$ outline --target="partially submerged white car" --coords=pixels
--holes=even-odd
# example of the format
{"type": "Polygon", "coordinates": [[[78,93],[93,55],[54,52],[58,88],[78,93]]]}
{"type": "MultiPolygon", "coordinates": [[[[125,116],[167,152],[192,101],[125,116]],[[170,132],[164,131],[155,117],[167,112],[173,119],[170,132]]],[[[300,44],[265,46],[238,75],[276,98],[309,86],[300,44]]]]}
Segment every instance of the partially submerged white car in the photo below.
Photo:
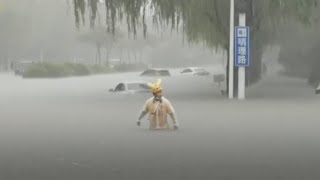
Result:
{"type": "Polygon", "coordinates": [[[144,71],[139,75],[141,76],[154,77],[167,76],[171,76],[170,71],[166,69],[162,69],[150,68],[152,69],[148,69],[144,71]]]}
{"type": "Polygon", "coordinates": [[[125,94],[129,94],[146,93],[150,93],[151,91],[146,82],[142,81],[124,81],[126,82],[121,82],[116,85],[114,89],[109,89],[109,92],[114,93],[125,94]]]}
{"type": "Polygon", "coordinates": [[[204,68],[196,67],[189,67],[191,68],[187,68],[182,71],[181,72],[182,75],[187,75],[202,76],[207,76],[211,74],[206,70],[204,68]]]}
{"type": "Polygon", "coordinates": [[[317,95],[320,94],[320,83],[319,83],[315,90],[315,94],[317,95]]]}

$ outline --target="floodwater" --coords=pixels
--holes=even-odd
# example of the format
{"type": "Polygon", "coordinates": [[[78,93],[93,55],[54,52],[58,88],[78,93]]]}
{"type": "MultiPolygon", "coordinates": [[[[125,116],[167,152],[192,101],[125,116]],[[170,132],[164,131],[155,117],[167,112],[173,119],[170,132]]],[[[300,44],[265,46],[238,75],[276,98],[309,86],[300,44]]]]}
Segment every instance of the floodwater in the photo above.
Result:
{"type": "MultiPolygon", "coordinates": [[[[220,95],[220,87],[212,83],[212,78],[175,75],[171,78],[163,78],[164,94],[174,104],[181,127],[179,131],[161,132],[148,131],[148,123],[145,119],[141,128],[135,124],[144,101],[151,95],[121,95],[107,92],[121,81],[139,79],[138,73],[127,73],[63,79],[22,79],[10,74],[0,74],[0,180],[11,180],[141,180],[193,180],[197,179],[250,180],[312,180],[320,178],[320,147],[319,114],[320,100],[303,80],[296,80],[272,76],[247,90],[248,97],[246,101],[229,100],[220,95]]],[[[148,77],[147,81],[156,80],[148,77]]]]}

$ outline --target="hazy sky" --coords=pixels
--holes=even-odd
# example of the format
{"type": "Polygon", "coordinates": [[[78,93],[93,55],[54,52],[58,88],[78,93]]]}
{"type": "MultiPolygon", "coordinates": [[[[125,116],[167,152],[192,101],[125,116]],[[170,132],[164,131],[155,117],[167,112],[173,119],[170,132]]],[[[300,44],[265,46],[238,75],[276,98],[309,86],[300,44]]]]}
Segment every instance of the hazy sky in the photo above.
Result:
{"type": "MultiPolygon", "coordinates": [[[[72,1],[68,4],[66,0],[27,0],[22,1],[12,0],[1,0],[0,17],[0,22],[4,28],[0,29],[0,37],[1,57],[2,61],[7,58],[17,61],[24,59],[34,59],[38,60],[41,56],[46,60],[51,60],[60,61],[71,60],[75,58],[94,62],[96,51],[95,43],[86,43],[78,41],[80,36],[89,32],[88,24],[82,26],[78,32],[75,26],[72,1]]],[[[134,59],[133,51],[142,52],[142,61],[146,61],[154,63],[175,64],[185,62],[196,64],[221,63],[222,59],[203,46],[199,45],[190,47],[188,44],[182,44],[182,37],[176,33],[165,33],[161,35],[153,31],[150,27],[147,41],[138,35],[138,40],[128,39],[125,25],[122,29],[124,36],[118,40],[118,47],[113,47],[109,57],[112,58],[118,58],[122,57],[123,60],[128,61],[128,54],[131,53],[130,61],[134,59]]],[[[99,13],[101,25],[97,20],[97,26],[105,27],[104,20],[105,14],[104,9],[102,6],[99,13]]],[[[102,48],[102,58],[106,60],[106,50],[102,48]]]]}

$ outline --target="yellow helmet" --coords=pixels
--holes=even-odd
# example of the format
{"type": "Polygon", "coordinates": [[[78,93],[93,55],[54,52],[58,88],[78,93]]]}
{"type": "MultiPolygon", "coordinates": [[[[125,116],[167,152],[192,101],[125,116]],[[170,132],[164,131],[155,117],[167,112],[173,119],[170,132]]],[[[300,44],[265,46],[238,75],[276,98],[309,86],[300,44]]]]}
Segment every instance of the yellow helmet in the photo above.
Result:
{"type": "Polygon", "coordinates": [[[159,79],[154,83],[148,83],[148,87],[150,88],[153,93],[157,93],[162,91],[162,87],[160,85],[162,81],[163,80],[159,79]]]}

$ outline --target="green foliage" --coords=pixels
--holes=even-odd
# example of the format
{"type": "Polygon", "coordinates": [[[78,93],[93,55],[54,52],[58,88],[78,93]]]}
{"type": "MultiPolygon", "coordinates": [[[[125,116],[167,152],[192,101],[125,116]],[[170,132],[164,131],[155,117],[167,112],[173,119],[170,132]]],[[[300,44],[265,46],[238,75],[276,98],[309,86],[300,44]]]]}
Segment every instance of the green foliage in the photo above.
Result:
{"type": "Polygon", "coordinates": [[[81,76],[85,76],[97,74],[105,74],[115,72],[119,72],[138,71],[146,69],[147,67],[145,64],[141,63],[133,64],[123,63],[115,66],[113,69],[106,65],[99,65],[97,64],[93,65],[89,65],[74,63],[65,63],[61,64],[53,63],[34,63],[27,69],[23,76],[25,78],[59,78],[64,77],[81,76]]]}
{"type": "Polygon", "coordinates": [[[112,69],[107,66],[99,65],[95,64],[97,65],[92,65],[88,67],[90,71],[91,74],[100,74],[111,73],[112,71],[112,69]]]}
{"type": "Polygon", "coordinates": [[[142,63],[131,64],[127,63],[123,63],[116,65],[114,68],[115,71],[120,72],[136,71],[138,71],[145,70],[147,67],[148,66],[142,63]]]}
{"type": "Polygon", "coordinates": [[[43,78],[47,77],[48,72],[47,71],[44,67],[39,65],[40,64],[34,64],[36,65],[32,65],[23,75],[23,77],[28,78],[44,77],[43,78]]]}
{"type": "MultiPolygon", "coordinates": [[[[85,12],[85,0],[73,0],[74,8],[74,12],[76,24],[77,27],[79,27],[80,21],[80,17],[82,20],[83,24],[85,24],[85,20],[84,16],[85,12]]],[[[90,5],[93,10],[93,7],[91,3],[90,5]]]]}
{"type": "Polygon", "coordinates": [[[23,76],[26,78],[58,78],[62,77],[79,76],[85,76],[93,74],[97,74],[108,73],[112,71],[107,66],[97,65],[86,65],[82,64],[66,63],[62,64],[46,63],[36,63],[27,69],[23,76]]]}
{"type": "MultiPolygon", "coordinates": [[[[211,47],[227,47],[228,34],[229,28],[229,0],[150,0],[150,5],[147,0],[105,0],[107,24],[109,30],[115,31],[116,22],[121,21],[125,18],[129,32],[135,35],[141,26],[145,35],[147,30],[146,17],[146,8],[150,8],[150,11],[153,12],[153,24],[159,28],[169,27],[179,29],[181,27],[189,43],[203,43],[211,47]]],[[[310,17],[319,0],[235,0],[235,5],[236,13],[243,12],[247,13],[249,22],[252,29],[257,32],[257,36],[262,38],[261,43],[269,44],[271,35],[277,30],[278,25],[282,23],[286,20],[292,19],[297,20],[303,23],[310,23],[310,17]]],[[[82,7],[86,0],[75,0],[75,9],[80,12],[83,12],[82,7]]],[[[95,12],[97,2],[90,0],[89,6],[92,12],[95,12]]]]}
{"type": "MultiPolygon", "coordinates": [[[[181,29],[186,39],[190,43],[202,43],[213,48],[222,48],[228,51],[229,27],[229,14],[230,0],[105,0],[106,4],[107,27],[114,32],[116,22],[120,21],[124,18],[126,19],[128,31],[134,35],[137,35],[137,28],[142,27],[145,36],[147,30],[146,19],[146,8],[150,7],[150,11],[153,16],[153,25],[158,28],[164,28],[181,29]]],[[[246,25],[250,26],[251,36],[251,65],[248,69],[249,76],[248,81],[251,83],[257,82],[261,76],[261,61],[263,50],[265,47],[277,41],[276,36],[279,30],[279,26],[288,21],[297,21],[306,24],[311,24],[313,12],[318,11],[317,6],[319,0],[235,0],[235,25],[237,25],[237,15],[240,13],[246,13],[247,17],[246,25]]],[[[86,1],[84,0],[76,0],[79,1],[86,1]]]]}
{"type": "Polygon", "coordinates": [[[67,75],[72,76],[83,76],[90,75],[91,73],[88,67],[89,66],[87,66],[83,64],[71,63],[67,63],[62,66],[66,69],[63,69],[68,72],[67,75]]]}
{"type": "Polygon", "coordinates": [[[28,78],[38,77],[49,78],[49,77],[53,78],[62,77],[67,75],[67,72],[64,66],[63,65],[47,63],[37,63],[28,68],[24,74],[24,77],[30,77],[28,78]]]}

